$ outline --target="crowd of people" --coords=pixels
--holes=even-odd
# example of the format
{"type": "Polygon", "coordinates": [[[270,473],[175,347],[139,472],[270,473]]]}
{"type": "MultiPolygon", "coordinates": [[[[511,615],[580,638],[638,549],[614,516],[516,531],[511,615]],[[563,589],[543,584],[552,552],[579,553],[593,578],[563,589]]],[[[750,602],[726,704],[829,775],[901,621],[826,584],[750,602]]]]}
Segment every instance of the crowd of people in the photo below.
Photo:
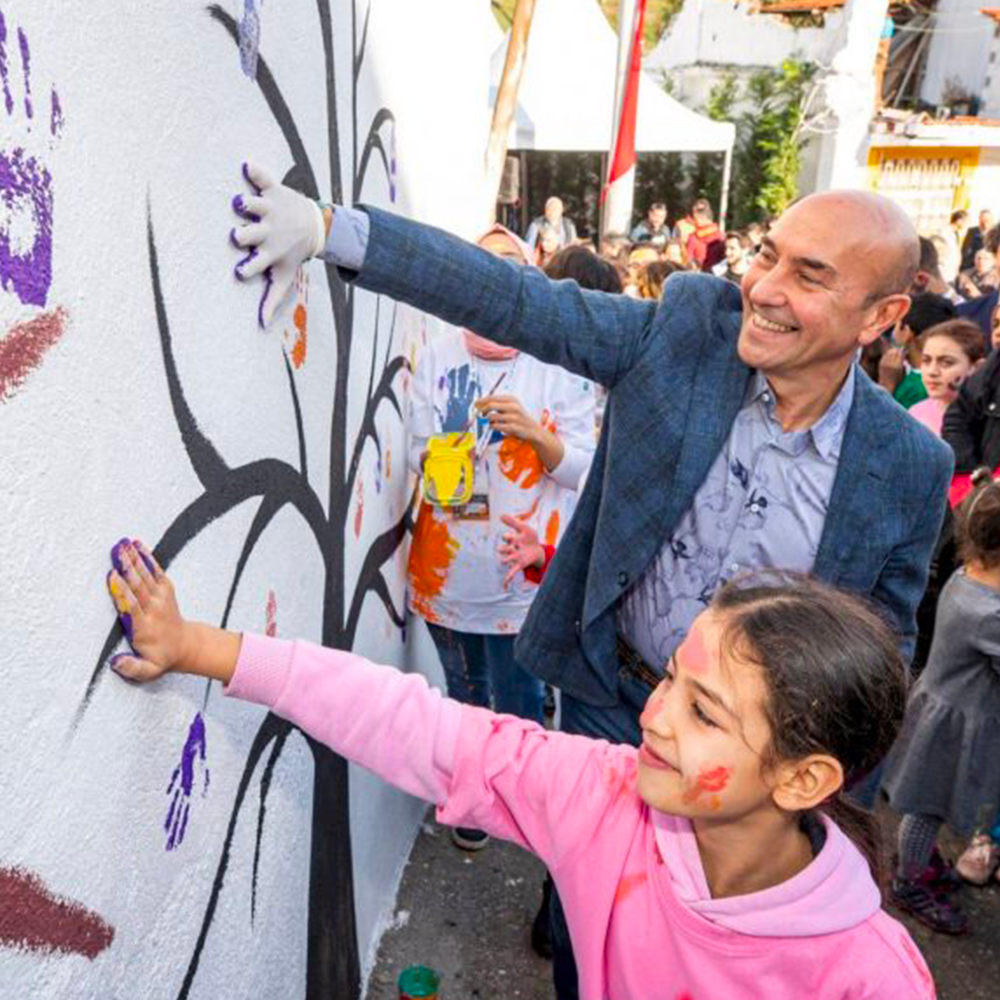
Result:
{"type": "Polygon", "coordinates": [[[478,851],[497,835],[538,853],[549,871],[531,941],[551,958],[558,1000],[698,996],[932,998],[934,981],[911,937],[883,908],[883,854],[872,806],[880,792],[901,817],[887,898],[937,932],[966,931],[958,887],[995,878],[1000,851],[1000,521],[1000,326],[996,301],[999,230],[983,212],[976,237],[961,229],[920,241],[905,212],[886,198],[850,190],[809,195],[771,222],[726,234],[703,198],[672,226],[666,204],[654,202],[630,233],[582,246],[559,198],[551,197],[523,240],[496,225],[475,245],[380,210],[314,203],[250,167],[231,242],[250,251],[236,266],[241,281],[268,272],[259,313],[266,322],[284,291],[274,279],[315,255],[337,265],[346,279],[440,317],[453,326],[420,357],[411,400],[409,467],[424,483],[409,560],[409,609],[427,622],[444,667],[448,698],[422,680],[342,651],[219,630],[182,619],[170,581],[140,543],[115,548],[110,585],[133,646],[113,662],[120,674],[143,682],[175,669],[225,681],[227,695],[259,701],[340,753],[434,803],[461,848],[478,851]],[[456,494],[444,496],[430,458],[443,440],[463,470],[456,494]],[[954,866],[935,845],[942,824],[971,840],[954,866]],[[559,693],[558,732],[542,725],[543,683],[559,693]]]}

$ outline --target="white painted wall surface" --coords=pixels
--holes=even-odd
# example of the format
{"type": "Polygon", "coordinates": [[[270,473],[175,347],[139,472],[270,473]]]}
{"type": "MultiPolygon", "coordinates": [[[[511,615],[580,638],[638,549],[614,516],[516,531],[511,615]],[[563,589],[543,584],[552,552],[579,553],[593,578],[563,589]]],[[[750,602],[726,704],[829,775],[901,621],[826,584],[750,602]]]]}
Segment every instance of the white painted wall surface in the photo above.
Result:
{"type": "Polygon", "coordinates": [[[842,42],[838,39],[844,24],[843,12],[827,13],[824,27],[795,29],[776,16],[751,13],[749,3],[734,4],[733,0],[685,0],[683,7],[673,20],[665,36],[644,62],[646,70],[671,69],[702,63],[740,67],[773,66],[792,56],[826,65],[842,42]]]}
{"type": "MultiPolygon", "coordinates": [[[[309,264],[298,291],[266,333],[255,326],[259,284],[238,285],[227,238],[242,160],[252,157],[281,177],[295,154],[260,86],[246,75],[230,32],[256,7],[261,49],[323,196],[331,195],[331,157],[342,165],[345,201],[369,126],[381,107],[397,116],[378,129],[388,159],[396,152],[393,184],[376,151],[358,197],[473,235],[487,122],[488,3],[436,0],[432,11],[403,0],[372,0],[365,56],[354,93],[351,52],[360,46],[367,3],[222,0],[214,18],[205,4],[53,4],[0,0],[7,33],[5,99],[0,101],[0,366],[0,674],[5,682],[0,731],[0,886],[8,892],[0,948],[0,995],[21,1000],[305,997],[314,759],[302,736],[291,732],[272,761],[251,920],[251,891],[264,777],[275,741],[248,772],[243,808],[235,809],[241,779],[266,714],[189,678],[169,677],[150,690],[128,686],[102,668],[102,651],[114,644],[112,609],[104,589],[108,546],[127,533],[175,550],[170,566],[186,615],[220,622],[245,542],[266,494],[282,505],[259,538],[235,587],[229,625],[263,632],[271,618],[279,636],[321,639],[352,602],[364,558],[375,538],[402,518],[408,495],[402,421],[388,404],[376,411],[381,464],[372,438],[363,442],[357,478],[331,490],[331,440],[339,436],[349,458],[360,430],[376,335],[376,380],[386,357],[413,355],[433,325],[365,292],[356,295],[344,420],[332,420],[338,369],[336,345],[349,329],[334,322],[329,278],[320,263],[309,264]],[[193,421],[218,458],[217,480],[199,470],[170,393],[154,294],[156,275],[178,383],[193,421]],[[71,902],[69,940],[50,948],[11,924],[11,890],[16,881],[35,901],[43,938],[58,937],[44,895],[71,902]],[[195,744],[187,826],[167,851],[171,779],[199,717],[204,725],[204,763],[195,744]],[[330,10],[338,135],[330,132],[319,9],[330,10]],[[324,607],[324,548],[343,551],[343,608],[324,607]],[[45,278],[36,241],[48,191],[53,196],[51,278],[45,278]],[[309,480],[302,476],[291,381],[300,401],[309,480]],[[288,499],[309,494],[325,529],[317,530],[288,499]],[[31,159],[37,200],[11,172],[31,159]],[[57,93],[64,124],[52,134],[52,93],[57,93]],[[307,314],[304,360],[295,310],[307,314]],[[221,878],[217,907],[208,918],[213,881],[221,878]],[[21,36],[31,57],[26,87],[21,36]],[[331,493],[345,506],[331,519],[331,493]]],[[[352,768],[349,798],[358,940],[342,942],[369,962],[423,807],[352,768]]],[[[352,638],[354,649],[385,662],[407,663],[404,641],[376,594],[366,595],[352,638]]],[[[403,607],[404,547],[383,566],[393,605],[403,607]]],[[[405,413],[406,376],[393,382],[405,413]]],[[[435,670],[423,655],[412,667],[435,670]]]]}
{"type": "Polygon", "coordinates": [[[928,50],[925,74],[921,91],[921,99],[935,106],[946,103],[946,90],[951,83],[973,95],[979,95],[983,90],[994,33],[994,24],[980,13],[980,9],[990,5],[978,0],[939,0],[928,50]]]}

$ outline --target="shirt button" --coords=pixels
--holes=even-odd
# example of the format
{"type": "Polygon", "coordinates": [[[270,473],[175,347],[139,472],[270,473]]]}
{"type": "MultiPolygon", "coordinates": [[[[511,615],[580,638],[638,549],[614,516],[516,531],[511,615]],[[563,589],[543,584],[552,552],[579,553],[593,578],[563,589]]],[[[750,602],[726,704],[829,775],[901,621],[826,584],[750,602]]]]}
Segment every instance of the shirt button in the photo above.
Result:
{"type": "Polygon", "coordinates": [[[582,632],[582,623],[580,619],[576,619],[574,622],[574,627],[575,633],[579,636],[582,632]]]}
{"type": "Polygon", "coordinates": [[[619,571],[617,575],[617,581],[620,586],[623,587],[628,583],[628,573],[624,571],[619,571]]]}
{"type": "Polygon", "coordinates": [[[753,513],[758,513],[760,510],[760,506],[756,503],[752,503],[749,509],[753,513]]]}
{"type": "Polygon", "coordinates": [[[732,563],[730,566],[730,570],[733,574],[739,572],[740,568],[739,563],[732,563]]]}

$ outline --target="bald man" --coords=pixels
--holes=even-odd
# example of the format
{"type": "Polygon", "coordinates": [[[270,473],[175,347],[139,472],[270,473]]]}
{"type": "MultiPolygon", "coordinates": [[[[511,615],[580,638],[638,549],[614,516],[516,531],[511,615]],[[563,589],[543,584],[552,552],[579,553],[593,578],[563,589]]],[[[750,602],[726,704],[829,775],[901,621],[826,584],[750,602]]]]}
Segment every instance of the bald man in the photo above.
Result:
{"type": "MultiPolygon", "coordinates": [[[[638,714],[692,622],[723,582],[753,568],[774,567],[807,573],[875,600],[896,625],[905,654],[912,653],[917,610],[943,514],[952,465],[951,451],[868,380],[855,363],[857,352],[905,315],[919,259],[918,237],[905,215],[886,198],[857,192],[832,192],[801,199],[774,224],[739,288],[720,278],[686,272],[671,276],[659,303],[582,290],[573,281],[552,282],[537,270],[497,259],[449,234],[370,208],[326,208],[326,239],[315,253],[339,265],[345,278],[605,385],[610,393],[598,449],[584,490],[520,635],[516,651],[519,663],[562,691],[562,729],[637,745],[641,740],[638,714]]],[[[234,242],[258,252],[237,267],[245,279],[284,259],[283,243],[270,231],[270,213],[287,200],[286,188],[272,198],[266,188],[261,199],[247,198],[245,208],[265,218],[233,233],[234,242]]],[[[557,918],[553,923],[557,991],[561,999],[575,996],[572,955],[557,918]]]]}
{"type": "Polygon", "coordinates": [[[544,214],[532,220],[525,235],[525,241],[532,250],[536,248],[540,236],[543,231],[554,233],[558,242],[557,249],[571,245],[577,241],[577,231],[573,221],[564,215],[564,204],[558,196],[550,196],[546,201],[544,207],[544,214]]]}

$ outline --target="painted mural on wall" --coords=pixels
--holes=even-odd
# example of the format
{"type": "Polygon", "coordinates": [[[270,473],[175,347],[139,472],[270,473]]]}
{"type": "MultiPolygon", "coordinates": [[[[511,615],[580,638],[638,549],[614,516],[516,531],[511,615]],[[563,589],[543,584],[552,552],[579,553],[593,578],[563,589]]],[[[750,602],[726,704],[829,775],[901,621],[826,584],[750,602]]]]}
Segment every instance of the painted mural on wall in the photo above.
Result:
{"type": "MultiPolygon", "coordinates": [[[[166,568],[210,525],[246,502],[256,503],[256,512],[231,565],[227,600],[217,615],[220,626],[227,627],[248,561],[281,511],[292,508],[306,525],[322,565],[322,643],[335,648],[353,649],[366,601],[377,601],[390,628],[404,630],[404,610],[387,577],[411,529],[411,504],[404,504],[388,527],[373,536],[365,530],[365,507],[393,476],[391,450],[382,441],[387,418],[401,427],[408,359],[393,303],[377,303],[373,328],[356,323],[357,294],[331,267],[315,262],[300,274],[284,315],[266,336],[283,338],[281,356],[297,442],[298,464],[267,457],[233,463],[202,428],[184,377],[169,297],[163,288],[163,263],[176,250],[159,234],[162,215],[152,193],[146,205],[145,264],[154,305],[159,354],[173,418],[198,486],[155,542],[155,555],[166,568]],[[302,379],[329,379],[329,451],[320,457],[308,448],[300,396],[302,379]],[[309,366],[310,316],[318,307],[309,285],[325,281],[336,339],[334,371],[309,366]],[[359,571],[347,573],[347,542],[364,546],[359,571]],[[357,362],[356,337],[373,343],[369,362],[359,372],[357,362]],[[349,419],[360,392],[360,421],[349,419]]],[[[23,28],[6,23],[0,8],[0,114],[6,114],[22,139],[0,151],[0,288],[18,300],[18,321],[0,333],[0,404],[22,389],[67,328],[68,312],[50,299],[55,191],[43,154],[60,136],[64,114],[55,88],[39,88],[31,76],[31,46],[23,28]]],[[[325,102],[330,190],[321,191],[293,109],[268,63],[261,27],[263,0],[244,0],[236,14],[216,3],[195,12],[218,41],[218,55],[252,83],[252,98],[265,104],[287,147],[288,168],[282,180],[307,195],[349,203],[363,200],[371,174],[380,170],[394,200],[397,184],[393,113],[383,106],[364,122],[358,113],[357,86],[366,64],[370,4],[351,2],[349,24],[337,23],[337,32],[351,34],[351,64],[335,66],[331,0],[315,0],[325,77],[316,84],[316,99],[325,102]],[[346,122],[338,109],[351,109],[346,122]]],[[[355,998],[360,987],[346,762],[308,739],[313,770],[308,925],[295,933],[307,942],[307,998],[355,998]]],[[[225,893],[250,891],[249,921],[256,916],[258,864],[268,831],[267,803],[275,770],[294,728],[270,712],[261,721],[245,761],[225,830],[219,830],[219,852],[190,955],[158,995],[188,998],[213,948],[212,933],[225,893]],[[240,822],[256,824],[250,887],[231,885],[235,830],[240,822]]],[[[82,900],[64,898],[32,873],[0,859],[0,947],[94,958],[124,936],[82,900]]],[[[174,734],[176,751],[172,767],[162,774],[158,831],[163,851],[176,856],[199,823],[199,806],[213,794],[213,732],[207,706],[222,693],[209,683],[195,709],[174,734]]],[[[108,659],[125,648],[126,637],[116,621],[95,645],[92,671],[72,723],[79,728],[109,675],[108,659]]],[[[263,630],[277,635],[277,597],[269,592],[263,630]]],[[[240,160],[234,158],[232,177],[238,183],[240,160]]],[[[60,191],[60,206],[73,197],[60,191]]],[[[248,352],[265,342],[248,342],[248,352]]]]}
{"type": "Polygon", "coordinates": [[[63,113],[57,89],[41,90],[32,81],[31,43],[24,27],[8,23],[0,7],[0,74],[2,133],[13,139],[0,148],[0,290],[14,296],[25,307],[26,317],[2,332],[0,343],[0,404],[21,386],[63,334],[67,319],[65,310],[48,302],[52,276],[52,232],[54,209],[53,181],[44,154],[58,139],[63,126],[63,113]]]}

